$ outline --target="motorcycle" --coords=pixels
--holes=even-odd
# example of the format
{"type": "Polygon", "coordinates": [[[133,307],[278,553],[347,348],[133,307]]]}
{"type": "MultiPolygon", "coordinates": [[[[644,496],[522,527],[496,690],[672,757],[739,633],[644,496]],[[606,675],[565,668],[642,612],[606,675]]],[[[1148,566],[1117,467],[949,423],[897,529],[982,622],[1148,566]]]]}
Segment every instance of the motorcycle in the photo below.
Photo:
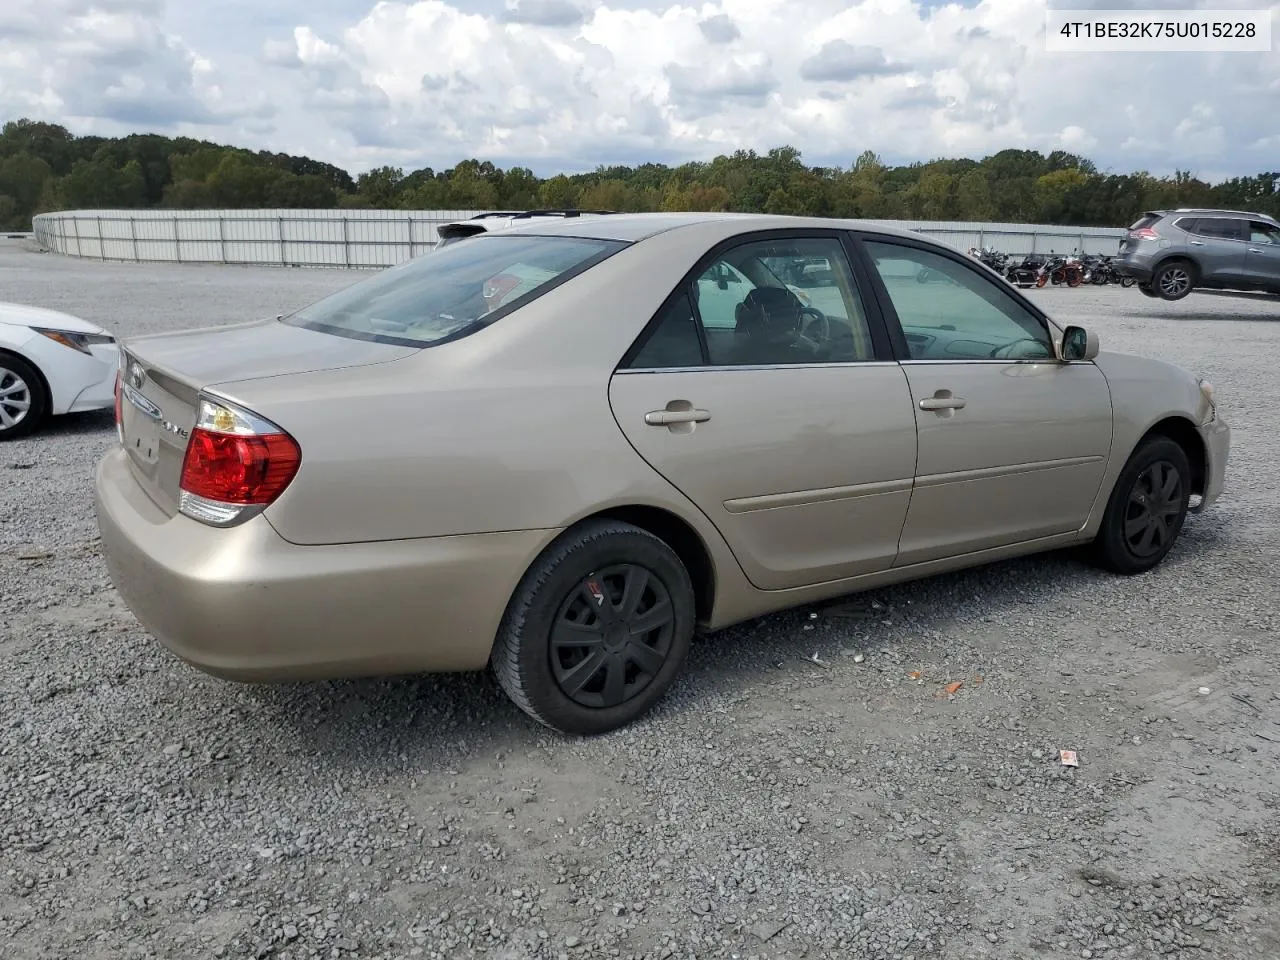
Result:
{"type": "Polygon", "coordinates": [[[1046,258],[1040,254],[1028,254],[1018,263],[1007,266],[1004,273],[1006,280],[1020,288],[1026,288],[1037,285],[1044,286],[1043,282],[1037,283],[1046,264],[1046,258]]]}
{"type": "Polygon", "coordinates": [[[980,249],[971,247],[968,254],[978,260],[998,274],[1005,275],[1009,259],[1008,255],[1000,252],[990,247],[980,249]]]}
{"type": "Polygon", "coordinates": [[[1051,257],[1042,269],[1036,279],[1036,287],[1043,287],[1048,283],[1055,285],[1066,285],[1070,287],[1080,286],[1083,282],[1083,270],[1079,261],[1074,255],[1070,257],[1060,255],[1051,257]]]}

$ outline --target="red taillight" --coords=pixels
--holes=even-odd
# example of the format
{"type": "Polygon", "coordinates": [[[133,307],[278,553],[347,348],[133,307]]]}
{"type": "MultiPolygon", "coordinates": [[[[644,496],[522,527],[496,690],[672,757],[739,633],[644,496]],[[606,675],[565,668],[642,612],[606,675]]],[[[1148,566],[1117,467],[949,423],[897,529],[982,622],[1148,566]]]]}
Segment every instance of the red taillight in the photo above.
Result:
{"type": "Polygon", "coordinates": [[[1148,227],[1130,231],[1129,235],[1131,239],[1152,240],[1159,240],[1159,233],[1148,227]]]}
{"type": "Polygon", "coordinates": [[[122,403],[121,376],[119,371],[117,370],[115,378],[114,389],[114,409],[115,421],[118,431],[122,428],[122,403]]]}
{"type": "Polygon", "coordinates": [[[227,434],[197,426],[191,433],[182,468],[180,488],[189,494],[222,504],[247,505],[267,505],[274,501],[295,477],[301,461],[301,449],[289,435],[281,433],[257,435],[227,434]]]}

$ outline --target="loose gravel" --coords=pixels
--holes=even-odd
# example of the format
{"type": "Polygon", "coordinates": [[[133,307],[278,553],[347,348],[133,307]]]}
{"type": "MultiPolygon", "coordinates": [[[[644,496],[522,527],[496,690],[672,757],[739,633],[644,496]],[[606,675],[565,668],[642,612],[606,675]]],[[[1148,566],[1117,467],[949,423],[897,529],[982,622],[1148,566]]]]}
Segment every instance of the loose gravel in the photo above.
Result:
{"type": "MultiPolygon", "coordinates": [[[[1155,573],[1123,581],[1057,555],[1011,562],[770,617],[700,640],[674,695],[638,726],[592,741],[565,740],[527,722],[483,676],[424,677],[286,686],[243,686],[211,679],[178,662],[146,636],[113,592],[100,559],[90,497],[90,468],[115,439],[109,413],[66,418],[38,436],[0,447],[0,953],[8,960],[126,958],[699,958],[1273,958],[1280,955],[1277,623],[1280,299],[1202,294],[1171,305],[1114,287],[1034,291],[1055,315],[1098,329],[1105,347],[1168,357],[1212,379],[1236,435],[1226,495],[1208,514],[1190,519],[1177,549],[1155,573]],[[1059,764],[1062,748],[1078,751],[1079,768],[1059,764]]],[[[127,335],[275,315],[360,278],[359,274],[313,270],[93,263],[31,253],[0,245],[0,298],[69,310],[127,335]]]]}

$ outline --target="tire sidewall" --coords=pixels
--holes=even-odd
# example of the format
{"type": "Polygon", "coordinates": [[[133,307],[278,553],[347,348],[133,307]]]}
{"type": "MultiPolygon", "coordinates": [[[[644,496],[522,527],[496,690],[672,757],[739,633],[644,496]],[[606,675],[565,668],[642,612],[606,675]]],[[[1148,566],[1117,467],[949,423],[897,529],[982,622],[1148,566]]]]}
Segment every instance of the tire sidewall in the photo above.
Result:
{"type": "Polygon", "coordinates": [[[566,538],[560,550],[549,549],[531,569],[512,599],[517,616],[504,618],[499,645],[514,646],[520,686],[541,723],[566,733],[587,735],[603,733],[631,723],[649,711],[652,706],[665,695],[687,658],[695,625],[696,605],[690,576],[676,554],[659,539],[639,529],[613,523],[607,530],[588,531],[566,538]],[[592,572],[621,563],[641,565],[664,585],[671,599],[674,615],[671,649],[659,673],[641,693],[625,703],[611,708],[589,708],[576,703],[560,690],[552,672],[550,658],[550,633],[565,597],[592,572]]]}
{"type": "Polygon", "coordinates": [[[1168,555],[1180,535],[1186,520],[1190,498],[1192,477],[1189,459],[1180,445],[1167,437],[1153,437],[1144,442],[1133,454],[1118,477],[1103,522],[1100,545],[1108,562],[1113,568],[1125,573],[1138,573],[1153,569],[1168,555]],[[1168,544],[1161,552],[1152,557],[1140,558],[1132,553],[1123,535],[1125,512],[1129,496],[1138,478],[1147,467],[1160,460],[1172,463],[1179,473],[1182,484],[1182,505],[1168,544]]]}
{"type": "Polygon", "coordinates": [[[33,400],[26,417],[15,427],[7,429],[0,428],[0,442],[17,439],[29,435],[40,428],[46,418],[50,405],[50,399],[42,377],[34,366],[23,358],[12,353],[2,353],[0,357],[0,366],[11,370],[23,379],[33,400]]]}

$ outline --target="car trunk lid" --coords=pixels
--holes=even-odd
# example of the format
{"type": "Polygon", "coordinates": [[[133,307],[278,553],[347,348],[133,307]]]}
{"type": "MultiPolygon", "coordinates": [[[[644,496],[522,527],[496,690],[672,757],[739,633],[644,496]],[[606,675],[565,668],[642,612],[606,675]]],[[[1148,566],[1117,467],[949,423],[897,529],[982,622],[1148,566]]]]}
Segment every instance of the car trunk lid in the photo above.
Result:
{"type": "Polygon", "coordinates": [[[269,321],[141,338],[127,342],[121,349],[120,439],[129,457],[134,478],[156,504],[170,517],[177,511],[182,465],[190,435],[197,417],[200,391],[219,385],[393,361],[417,353],[415,348],[352,339],[269,321]]]}

